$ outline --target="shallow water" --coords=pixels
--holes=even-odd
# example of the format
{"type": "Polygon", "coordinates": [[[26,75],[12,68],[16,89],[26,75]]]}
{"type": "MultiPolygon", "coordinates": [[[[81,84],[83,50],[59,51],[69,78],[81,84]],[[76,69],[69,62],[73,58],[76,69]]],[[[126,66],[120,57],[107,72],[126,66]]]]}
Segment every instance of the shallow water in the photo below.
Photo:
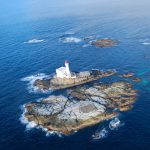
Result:
{"type": "MultiPolygon", "coordinates": [[[[149,99],[150,95],[150,46],[147,44],[143,44],[144,39],[150,39],[150,16],[138,16],[121,14],[115,15],[110,13],[108,14],[103,14],[92,17],[70,17],[50,18],[26,21],[18,23],[0,26],[0,33],[1,37],[0,42],[0,77],[1,81],[0,88],[0,150],[30,150],[34,149],[39,150],[56,150],[60,149],[67,150],[83,150],[92,149],[96,150],[101,149],[110,150],[141,150],[139,149],[148,150],[150,145],[150,103],[149,99]],[[116,131],[111,132],[108,137],[96,143],[92,143],[90,139],[97,126],[89,127],[69,136],[64,136],[60,137],[54,134],[51,136],[46,136],[46,133],[40,129],[36,129],[26,130],[26,126],[22,124],[19,119],[22,113],[21,105],[36,100],[42,97],[47,97],[50,93],[33,92],[27,83],[22,81],[23,78],[42,73],[49,74],[54,73],[56,68],[62,65],[66,58],[70,63],[71,69],[78,71],[92,69],[92,68],[105,69],[113,68],[120,72],[133,72],[143,80],[139,83],[135,83],[135,88],[139,89],[139,95],[133,109],[122,114],[121,119],[126,124],[116,131]],[[73,41],[64,43],[60,39],[60,37],[72,37],[82,39],[90,36],[94,36],[100,38],[111,38],[119,40],[119,45],[109,48],[98,48],[94,46],[88,46],[89,43],[84,41],[79,42],[73,41]],[[24,43],[25,41],[29,41],[33,39],[42,39],[44,42],[30,43],[24,43]]],[[[62,93],[59,90],[56,94],[62,93]]]]}

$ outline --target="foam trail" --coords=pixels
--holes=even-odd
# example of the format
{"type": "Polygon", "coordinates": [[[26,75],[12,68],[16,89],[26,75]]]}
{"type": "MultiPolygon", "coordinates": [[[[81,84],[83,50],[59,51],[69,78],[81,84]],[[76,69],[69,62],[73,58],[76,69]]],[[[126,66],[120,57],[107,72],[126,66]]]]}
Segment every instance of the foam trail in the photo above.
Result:
{"type": "Polygon", "coordinates": [[[33,93],[40,92],[40,91],[46,93],[49,91],[43,91],[39,89],[39,88],[34,86],[34,83],[37,79],[50,78],[50,75],[47,75],[43,73],[39,73],[39,74],[28,76],[24,78],[21,79],[21,81],[28,82],[27,87],[27,88],[31,94],[33,91],[33,93]]]}
{"type": "Polygon", "coordinates": [[[29,40],[23,43],[28,44],[32,44],[44,42],[44,39],[33,39],[29,40]]]}

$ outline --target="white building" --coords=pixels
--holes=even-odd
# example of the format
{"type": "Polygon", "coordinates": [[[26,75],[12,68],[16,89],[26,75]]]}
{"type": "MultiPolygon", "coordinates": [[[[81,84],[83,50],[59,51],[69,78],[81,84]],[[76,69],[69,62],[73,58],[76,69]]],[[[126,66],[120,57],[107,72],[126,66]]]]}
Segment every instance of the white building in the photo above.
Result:
{"type": "Polygon", "coordinates": [[[71,78],[71,73],[69,68],[69,64],[68,61],[65,61],[65,67],[61,67],[57,69],[56,68],[56,73],[57,77],[62,78],[71,78]]]}

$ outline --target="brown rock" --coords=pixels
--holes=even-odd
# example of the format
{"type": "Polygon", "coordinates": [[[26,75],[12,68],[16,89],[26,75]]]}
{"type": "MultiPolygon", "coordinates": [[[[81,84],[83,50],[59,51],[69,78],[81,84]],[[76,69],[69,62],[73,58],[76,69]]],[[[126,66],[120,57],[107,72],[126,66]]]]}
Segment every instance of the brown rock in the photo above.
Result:
{"type": "Polygon", "coordinates": [[[96,46],[99,47],[103,48],[104,47],[110,47],[118,44],[118,41],[110,39],[98,39],[100,40],[93,41],[91,44],[96,46]]]}

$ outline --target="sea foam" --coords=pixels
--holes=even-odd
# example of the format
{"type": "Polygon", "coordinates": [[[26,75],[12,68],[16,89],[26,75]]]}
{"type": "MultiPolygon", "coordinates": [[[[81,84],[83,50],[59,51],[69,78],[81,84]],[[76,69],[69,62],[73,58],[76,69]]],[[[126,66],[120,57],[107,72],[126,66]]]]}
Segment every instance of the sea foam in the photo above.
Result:
{"type": "Polygon", "coordinates": [[[38,126],[37,125],[34,121],[29,122],[25,116],[25,114],[27,111],[25,107],[25,105],[23,105],[21,109],[23,110],[23,113],[19,119],[22,124],[26,125],[26,130],[29,130],[38,126]]]}
{"type": "Polygon", "coordinates": [[[51,90],[47,91],[44,91],[39,89],[38,87],[34,86],[34,82],[38,79],[50,78],[50,75],[47,75],[43,73],[39,73],[39,74],[32,75],[22,78],[21,81],[28,82],[27,87],[27,88],[31,94],[32,93],[42,92],[46,93],[50,91],[51,90]]]}
{"type": "Polygon", "coordinates": [[[150,42],[144,42],[141,44],[146,45],[150,45],[150,42]]]}
{"type": "Polygon", "coordinates": [[[78,43],[82,41],[82,39],[81,38],[71,37],[62,37],[64,38],[60,38],[60,42],[61,41],[64,43],[78,43]]]}
{"type": "Polygon", "coordinates": [[[23,43],[27,44],[31,44],[40,43],[44,41],[44,39],[30,39],[32,40],[29,40],[23,43]]]}
{"type": "Polygon", "coordinates": [[[40,129],[44,132],[45,132],[46,137],[54,136],[55,135],[61,138],[62,136],[63,138],[63,134],[59,132],[55,131],[50,131],[46,128],[45,128],[42,126],[37,124],[33,121],[28,121],[26,117],[25,118],[25,114],[27,111],[25,107],[25,106],[24,104],[21,108],[23,112],[20,118],[19,119],[22,124],[26,126],[26,131],[33,130],[31,129],[37,128],[35,129],[40,129]]]}
{"type": "Polygon", "coordinates": [[[116,130],[120,127],[124,125],[124,123],[120,121],[121,120],[117,117],[114,117],[116,118],[112,118],[114,119],[110,121],[109,126],[110,130],[116,130]]]}

